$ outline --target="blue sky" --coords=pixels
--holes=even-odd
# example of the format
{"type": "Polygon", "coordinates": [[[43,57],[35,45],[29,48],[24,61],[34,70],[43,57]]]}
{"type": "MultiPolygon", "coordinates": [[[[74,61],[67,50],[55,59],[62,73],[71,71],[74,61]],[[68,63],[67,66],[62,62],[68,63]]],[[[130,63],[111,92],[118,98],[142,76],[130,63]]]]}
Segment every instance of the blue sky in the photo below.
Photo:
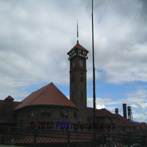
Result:
{"type": "MultiPolygon", "coordinates": [[[[91,0],[27,0],[23,1],[17,0],[10,1],[6,0],[0,0],[0,7],[0,75],[0,99],[5,99],[9,94],[16,100],[21,101],[32,92],[52,82],[69,98],[69,63],[67,53],[76,43],[77,19],[79,23],[79,38],[80,44],[89,50],[87,65],[87,103],[89,107],[92,107],[92,79],[91,28],[91,0]]],[[[96,105],[98,109],[105,108],[109,110],[113,113],[116,107],[119,108],[119,113],[122,114],[122,104],[125,103],[132,107],[133,117],[133,121],[147,122],[147,49],[147,0],[108,0],[94,0],[94,24],[95,46],[96,85],[96,105]]]]}

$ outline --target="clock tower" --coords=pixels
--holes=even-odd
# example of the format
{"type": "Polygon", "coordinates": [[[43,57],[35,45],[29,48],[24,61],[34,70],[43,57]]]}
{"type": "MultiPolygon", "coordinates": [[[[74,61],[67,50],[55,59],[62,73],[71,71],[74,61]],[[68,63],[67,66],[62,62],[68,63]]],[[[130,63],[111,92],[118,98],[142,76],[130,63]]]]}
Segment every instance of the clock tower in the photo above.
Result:
{"type": "Polygon", "coordinates": [[[82,122],[86,120],[86,116],[87,102],[87,77],[86,72],[87,74],[86,64],[86,60],[88,59],[87,55],[89,51],[79,44],[78,40],[77,43],[67,54],[69,55],[70,67],[70,72],[69,70],[70,76],[70,100],[77,106],[78,110],[78,120],[82,122]]]}

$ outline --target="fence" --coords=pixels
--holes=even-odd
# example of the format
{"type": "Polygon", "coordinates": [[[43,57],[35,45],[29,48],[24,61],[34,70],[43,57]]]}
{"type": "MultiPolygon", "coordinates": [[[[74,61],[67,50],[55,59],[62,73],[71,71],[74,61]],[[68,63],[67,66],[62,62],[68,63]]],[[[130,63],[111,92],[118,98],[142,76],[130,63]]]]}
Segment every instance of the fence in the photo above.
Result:
{"type": "Polygon", "coordinates": [[[137,142],[143,145],[142,146],[146,145],[147,136],[124,135],[114,134],[107,134],[95,133],[96,137],[95,141],[93,138],[94,134],[89,132],[71,132],[67,130],[60,131],[52,130],[39,130],[35,129],[19,128],[6,127],[2,127],[1,129],[0,127],[0,144],[8,144],[23,145],[33,147],[93,147],[95,142],[95,146],[98,147],[103,147],[104,145],[108,145],[109,147],[114,146],[114,145],[116,142],[120,142],[123,144],[131,145],[132,144],[136,142],[137,142]]]}

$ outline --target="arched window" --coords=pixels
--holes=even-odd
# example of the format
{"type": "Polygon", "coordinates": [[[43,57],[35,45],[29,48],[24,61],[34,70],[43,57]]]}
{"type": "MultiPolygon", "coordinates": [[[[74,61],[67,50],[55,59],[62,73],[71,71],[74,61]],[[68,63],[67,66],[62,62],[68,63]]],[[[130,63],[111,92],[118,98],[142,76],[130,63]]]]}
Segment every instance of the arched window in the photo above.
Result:
{"type": "Polygon", "coordinates": [[[83,81],[83,73],[80,73],[80,81],[83,81]]]}

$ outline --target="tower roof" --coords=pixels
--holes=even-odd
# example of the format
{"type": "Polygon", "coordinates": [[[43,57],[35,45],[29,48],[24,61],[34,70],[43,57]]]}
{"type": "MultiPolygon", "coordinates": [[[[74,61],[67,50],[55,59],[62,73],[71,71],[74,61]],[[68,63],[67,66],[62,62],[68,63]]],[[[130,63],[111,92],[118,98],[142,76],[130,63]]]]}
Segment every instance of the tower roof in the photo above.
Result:
{"type": "Polygon", "coordinates": [[[9,95],[9,96],[4,99],[6,100],[13,100],[11,101],[15,100],[9,95]]]}
{"type": "Polygon", "coordinates": [[[24,99],[15,109],[15,110],[18,109],[28,106],[39,105],[52,105],[65,106],[76,107],[60,90],[52,83],[51,83],[47,85],[34,92],[24,99]]]}
{"type": "Polygon", "coordinates": [[[87,52],[88,54],[89,51],[77,42],[77,44],[66,54],[68,54],[75,49],[80,49],[87,52]]]}

